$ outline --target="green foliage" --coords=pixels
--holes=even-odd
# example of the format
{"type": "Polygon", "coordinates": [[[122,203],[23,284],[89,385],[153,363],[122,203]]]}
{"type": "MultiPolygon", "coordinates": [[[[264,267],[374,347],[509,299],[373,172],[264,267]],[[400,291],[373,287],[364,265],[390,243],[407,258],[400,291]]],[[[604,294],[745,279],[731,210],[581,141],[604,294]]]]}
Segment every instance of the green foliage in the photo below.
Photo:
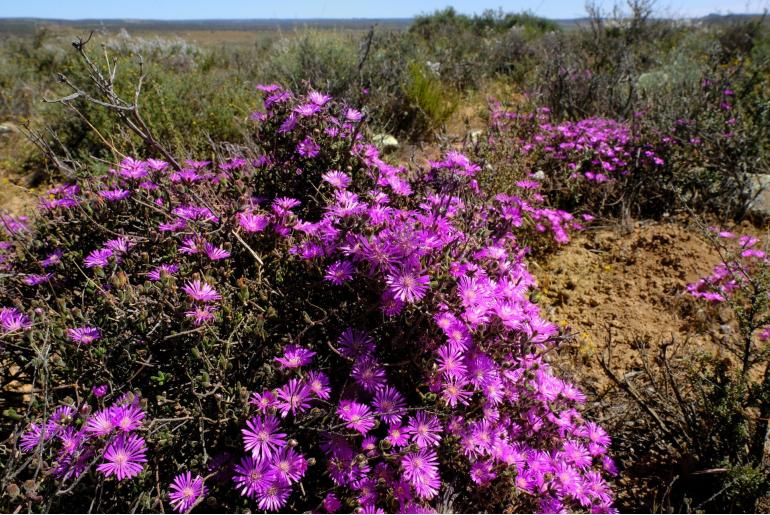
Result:
{"type": "Polygon", "coordinates": [[[442,126],[457,108],[457,101],[453,92],[443,85],[438,77],[427,67],[418,63],[411,63],[408,68],[408,78],[404,88],[407,99],[423,114],[428,124],[428,129],[435,129],[442,126]]]}

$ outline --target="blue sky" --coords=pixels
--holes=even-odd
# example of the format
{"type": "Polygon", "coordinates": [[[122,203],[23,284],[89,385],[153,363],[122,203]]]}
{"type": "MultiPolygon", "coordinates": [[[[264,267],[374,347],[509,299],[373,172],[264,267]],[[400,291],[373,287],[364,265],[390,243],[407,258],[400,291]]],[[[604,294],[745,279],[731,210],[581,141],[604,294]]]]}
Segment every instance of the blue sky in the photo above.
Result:
{"type": "MultiPolygon", "coordinates": [[[[585,0],[517,0],[511,1],[493,0],[309,0],[128,0],[0,0],[0,17],[28,17],[73,19],[90,18],[98,19],[121,18],[144,19],[280,18],[289,19],[314,18],[345,18],[408,17],[452,5],[459,11],[470,14],[484,9],[501,7],[507,11],[518,11],[527,10],[548,18],[569,18],[580,17],[585,14],[585,0]]],[[[658,10],[664,15],[679,17],[700,16],[715,12],[724,14],[730,13],[760,12],[770,6],[770,0],[658,0],[658,10]]],[[[614,4],[613,0],[604,0],[603,4],[608,8],[614,4]]]]}

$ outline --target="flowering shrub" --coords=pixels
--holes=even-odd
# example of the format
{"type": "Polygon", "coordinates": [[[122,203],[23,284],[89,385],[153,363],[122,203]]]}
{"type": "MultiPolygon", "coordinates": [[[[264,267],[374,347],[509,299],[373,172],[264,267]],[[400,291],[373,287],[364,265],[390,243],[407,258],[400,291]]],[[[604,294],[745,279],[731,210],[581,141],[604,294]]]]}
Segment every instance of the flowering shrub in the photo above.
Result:
{"type": "Polygon", "coordinates": [[[219,511],[250,508],[271,511],[428,511],[450,507],[464,511],[611,511],[611,494],[604,475],[614,472],[607,433],[579,413],[584,394],[555,375],[545,356],[560,343],[559,331],[530,299],[536,281],[527,270],[525,242],[535,230],[565,242],[576,224],[568,213],[542,207],[542,197],[526,184],[506,194],[489,195],[475,182],[479,167],[455,151],[420,171],[387,164],[362,135],[362,114],[315,91],[299,97],[276,85],[262,86],[264,110],[254,113],[256,149],[252,155],[188,162],[179,170],[160,160],[127,158],[108,173],[51,190],[33,221],[3,219],[8,238],[2,249],[2,366],[33,389],[12,407],[22,424],[2,480],[12,493],[6,509],[159,510],[164,502],[183,513],[203,502],[219,511]]]}
{"type": "MultiPolygon", "coordinates": [[[[509,165],[515,170],[535,171],[535,176],[543,185],[551,202],[568,209],[587,208],[599,212],[611,212],[630,207],[638,209],[651,201],[638,193],[639,185],[652,182],[658,183],[658,190],[665,187],[661,185],[666,169],[666,142],[658,137],[642,137],[631,124],[611,119],[595,117],[557,123],[552,118],[549,108],[540,108],[533,112],[519,112],[507,110],[500,102],[492,102],[491,107],[488,139],[481,147],[481,155],[497,167],[509,165]]],[[[491,181],[495,186],[505,188],[507,184],[501,183],[509,174],[507,170],[499,177],[491,177],[491,181]]]]}
{"type": "Polygon", "coordinates": [[[691,381],[700,388],[704,398],[692,404],[703,406],[697,434],[703,435],[699,456],[706,466],[724,467],[725,475],[713,489],[721,492],[715,508],[748,511],[757,509],[757,501],[770,491],[770,483],[767,479],[766,446],[770,413],[770,367],[767,356],[767,341],[770,337],[770,261],[766,253],[766,244],[762,245],[758,238],[748,235],[741,236],[711,227],[711,234],[722,258],[711,274],[687,286],[687,291],[694,297],[725,308],[731,313],[738,328],[737,332],[729,331],[720,343],[725,355],[703,359],[698,373],[691,381]]]}

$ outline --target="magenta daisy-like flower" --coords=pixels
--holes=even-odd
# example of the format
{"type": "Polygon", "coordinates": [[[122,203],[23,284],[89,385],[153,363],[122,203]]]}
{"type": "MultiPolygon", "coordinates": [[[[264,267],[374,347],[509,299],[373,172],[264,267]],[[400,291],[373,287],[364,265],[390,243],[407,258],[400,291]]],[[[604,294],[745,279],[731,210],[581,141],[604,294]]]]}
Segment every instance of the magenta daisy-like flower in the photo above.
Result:
{"type": "Polygon", "coordinates": [[[4,333],[12,333],[29,329],[32,325],[30,318],[25,314],[14,308],[5,307],[0,309],[0,324],[2,327],[4,333]]]}
{"type": "Polygon", "coordinates": [[[278,432],[280,425],[279,421],[274,415],[270,415],[263,417],[256,417],[247,421],[247,428],[242,429],[245,449],[251,452],[254,457],[260,459],[267,459],[271,457],[281,448],[287,446],[286,434],[278,432]]]}
{"type": "Polygon", "coordinates": [[[412,439],[420,448],[431,447],[437,445],[441,439],[440,434],[442,430],[440,421],[435,416],[419,410],[414,416],[410,418],[405,430],[410,435],[412,439]]]}
{"type": "Polygon", "coordinates": [[[174,479],[169,488],[169,498],[174,509],[179,513],[187,512],[200,498],[206,495],[207,491],[203,478],[199,475],[193,476],[189,471],[185,473],[177,475],[174,479]]]}
{"type": "Polygon", "coordinates": [[[139,474],[143,469],[143,463],[147,462],[146,453],[146,445],[144,439],[134,434],[121,434],[109,444],[104,454],[105,462],[97,466],[97,470],[101,472],[108,477],[114,475],[119,480],[130,478],[139,474]]]}
{"type": "Polygon", "coordinates": [[[354,265],[350,262],[345,260],[337,260],[328,267],[324,276],[324,279],[336,285],[340,285],[352,279],[355,269],[354,265]]]}
{"type": "Polygon", "coordinates": [[[263,231],[269,225],[269,219],[263,215],[243,212],[238,214],[238,219],[240,227],[247,233],[254,233],[263,231]]]}
{"type": "Polygon", "coordinates": [[[385,369],[371,357],[367,356],[357,360],[352,369],[351,375],[358,385],[364,390],[370,393],[373,393],[385,385],[386,381],[385,369]]]}
{"type": "Polygon", "coordinates": [[[272,480],[265,489],[257,493],[258,508],[270,511],[278,511],[284,506],[291,492],[291,488],[280,480],[272,480]]]}
{"type": "Polygon", "coordinates": [[[302,117],[308,117],[313,115],[320,111],[320,106],[313,103],[307,104],[302,104],[294,108],[293,112],[302,117]]]}
{"type": "Polygon", "coordinates": [[[250,498],[254,498],[260,493],[264,491],[275,482],[276,478],[274,469],[268,461],[264,459],[257,459],[250,455],[242,457],[240,462],[234,466],[234,471],[233,480],[243,496],[250,498]]]}
{"type": "Polygon", "coordinates": [[[230,252],[224,249],[207,242],[204,245],[203,249],[209,259],[214,260],[221,260],[230,257],[230,252]]]}
{"type": "Polygon", "coordinates": [[[468,382],[464,379],[455,377],[451,377],[442,384],[442,399],[452,408],[456,407],[458,403],[462,405],[467,405],[473,393],[471,390],[466,389],[468,382]]]}
{"type": "Polygon", "coordinates": [[[419,451],[407,454],[403,457],[401,462],[404,472],[404,476],[410,483],[420,497],[427,499],[433,498],[438,492],[440,485],[440,479],[438,473],[438,460],[435,451],[426,449],[420,449],[419,451]]]}
{"type": "Polygon", "coordinates": [[[338,341],[340,348],[340,352],[345,356],[351,358],[356,358],[374,353],[375,349],[375,343],[372,337],[366,332],[348,328],[340,337],[338,341]]]}
{"type": "Polygon", "coordinates": [[[100,398],[107,394],[109,390],[109,385],[107,384],[99,384],[101,385],[96,385],[92,387],[92,393],[93,393],[95,397],[100,398]]]}
{"type": "Polygon", "coordinates": [[[99,194],[102,198],[112,202],[123,200],[127,198],[131,195],[131,191],[123,189],[118,188],[118,189],[100,191],[99,194]]]}
{"type": "Polygon", "coordinates": [[[348,187],[351,183],[351,179],[348,175],[343,172],[335,170],[332,170],[322,175],[322,179],[335,188],[340,189],[344,189],[348,187]]]}
{"type": "Polygon", "coordinates": [[[308,100],[312,103],[318,106],[322,106],[331,100],[332,97],[326,94],[312,90],[308,94],[308,100]]]}
{"type": "Polygon", "coordinates": [[[346,422],[346,426],[365,435],[375,426],[375,419],[369,407],[363,404],[354,401],[342,400],[336,412],[342,420],[346,422]]]}
{"type": "Polygon", "coordinates": [[[28,285],[32,286],[36,286],[49,281],[53,277],[53,273],[48,273],[44,274],[28,274],[24,277],[23,281],[28,285]]]}
{"type": "Polygon", "coordinates": [[[160,281],[164,275],[168,276],[172,276],[179,271],[179,266],[175,264],[161,264],[153,269],[153,270],[147,273],[148,278],[153,281],[160,281]]]}
{"type": "Polygon", "coordinates": [[[128,239],[123,237],[119,237],[105,242],[105,248],[111,250],[115,253],[121,254],[127,252],[135,244],[128,239]]]}
{"type": "Polygon", "coordinates": [[[320,151],[320,147],[311,137],[307,137],[301,141],[297,145],[297,153],[304,157],[312,158],[317,156],[320,151]]]}
{"type": "Polygon", "coordinates": [[[291,369],[296,368],[310,364],[316,353],[305,348],[294,345],[289,345],[285,348],[283,357],[274,358],[277,362],[281,364],[283,368],[287,368],[291,369]]]}
{"type": "Polygon", "coordinates": [[[63,256],[63,251],[57,249],[46,257],[46,258],[40,261],[40,265],[46,268],[52,266],[58,265],[61,261],[61,257],[63,256]]]}
{"type": "Polygon", "coordinates": [[[126,432],[132,431],[141,427],[142,421],[145,417],[144,411],[136,404],[130,404],[126,406],[116,406],[110,409],[111,415],[111,422],[119,431],[126,432]]]}
{"type": "Polygon", "coordinates": [[[111,433],[115,427],[112,414],[111,409],[104,409],[92,414],[88,419],[85,426],[85,432],[98,436],[105,436],[111,433]]]}
{"type": "Polygon", "coordinates": [[[187,237],[182,240],[182,244],[178,249],[180,253],[189,255],[198,254],[202,249],[203,244],[200,237],[194,236],[192,237],[187,237]]]}
{"type": "Polygon", "coordinates": [[[303,477],[308,465],[306,459],[302,455],[298,453],[291,447],[285,446],[282,450],[274,454],[271,461],[278,479],[282,482],[289,484],[299,481],[303,477]]]}
{"type": "Polygon", "coordinates": [[[109,263],[109,258],[113,256],[113,251],[109,249],[98,249],[93,251],[84,259],[84,263],[85,267],[89,268],[100,267],[106,267],[109,263]]]}
{"type": "Polygon", "coordinates": [[[90,344],[101,338],[101,333],[99,329],[94,327],[84,326],[86,327],[71,328],[67,330],[68,337],[74,342],[86,345],[90,344]]]}
{"type": "Polygon", "coordinates": [[[217,308],[209,305],[203,305],[201,306],[196,306],[191,310],[185,312],[185,316],[192,319],[195,326],[200,326],[210,322],[215,319],[215,312],[217,308]]]}
{"type": "Polygon", "coordinates": [[[270,408],[276,405],[276,398],[272,391],[266,391],[262,393],[253,392],[250,398],[249,403],[257,407],[260,411],[265,412],[270,408]]]}
{"type": "Polygon", "coordinates": [[[376,414],[384,421],[391,425],[396,425],[400,423],[405,410],[405,399],[394,387],[386,386],[376,391],[373,404],[376,409],[376,414]]]}
{"type": "Polygon", "coordinates": [[[409,440],[407,435],[403,427],[399,425],[396,425],[389,427],[388,432],[386,438],[391,445],[395,448],[403,447],[407,445],[409,440]]]}
{"type": "Polygon", "coordinates": [[[182,288],[184,292],[188,294],[193,300],[203,302],[209,302],[221,300],[221,295],[209,284],[196,279],[196,280],[189,282],[182,288]]]}
{"type": "Polygon", "coordinates": [[[45,427],[35,423],[29,425],[27,430],[21,437],[19,441],[19,447],[24,452],[31,452],[43,441],[48,440],[48,433],[45,427]]]}
{"type": "Polygon", "coordinates": [[[303,381],[294,378],[289,380],[286,385],[276,390],[276,395],[277,399],[276,406],[280,411],[283,418],[289,413],[296,416],[296,413],[304,411],[310,407],[308,401],[311,394],[311,391],[303,381]]]}
{"type": "Polygon", "coordinates": [[[306,375],[306,383],[308,387],[317,398],[324,400],[328,400],[330,396],[331,390],[328,377],[323,372],[311,371],[306,375]]]}
{"type": "Polygon", "coordinates": [[[334,493],[330,491],[325,497],[323,501],[323,505],[324,509],[327,513],[336,513],[342,506],[342,504],[334,493]]]}
{"type": "Polygon", "coordinates": [[[73,416],[75,413],[75,408],[71,406],[58,406],[53,412],[47,424],[46,431],[47,434],[56,435],[58,434],[73,421],[73,416]]]}
{"type": "Polygon", "coordinates": [[[430,278],[426,275],[420,275],[419,271],[415,269],[405,269],[398,272],[389,274],[386,278],[386,282],[395,298],[404,302],[411,303],[417,302],[423,298],[428,289],[430,278]]]}
{"type": "Polygon", "coordinates": [[[281,197],[275,199],[272,204],[272,208],[275,213],[281,216],[290,215],[292,210],[302,204],[300,201],[296,199],[288,197],[281,197]]]}

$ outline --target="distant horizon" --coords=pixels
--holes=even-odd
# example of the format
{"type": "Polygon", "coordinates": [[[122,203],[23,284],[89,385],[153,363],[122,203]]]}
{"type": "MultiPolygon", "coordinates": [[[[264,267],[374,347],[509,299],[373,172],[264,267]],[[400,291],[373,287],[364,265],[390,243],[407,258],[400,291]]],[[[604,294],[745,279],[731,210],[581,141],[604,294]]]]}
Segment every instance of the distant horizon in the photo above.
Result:
{"type": "MultiPolygon", "coordinates": [[[[204,22],[208,21],[217,22],[270,22],[274,21],[283,22],[330,21],[403,21],[414,20],[420,14],[411,16],[389,17],[380,16],[374,17],[317,17],[295,18],[193,18],[143,18],[121,17],[67,18],[57,18],[26,16],[0,16],[0,20],[54,22],[76,23],[81,22],[138,22],[175,23],[204,22]]],[[[732,16],[749,17],[762,16],[763,12],[728,12],[724,13],[712,12],[707,14],[683,17],[669,17],[673,19],[697,19],[715,16],[728,17],[732,16]]],[[[544,19],[554,21],[565,21],[585,19],[589,17],[586,12],[579,16],[555,18],[546,16],[537,16],[544,19]]],[[[654,18],[670,18],[666,16],[654,16],[654,18]]]]}
{"type": "MultiPolygon", "coordinates": [[[[478,14],[488,9],[501,9],[506,12],[528,12],[536,16],[557,20],[577,19],[586,17],[585,0],[538,0],[534,2],[519,0],[392,0],[387,4],[349,0],[286,0],[279,2],[233,0],[220,0],[214,2],[191,0],[133,0],[130,4],[97,0],[82,0],[71,3],[58,0],[30,0],[12,3],[0,2],[0,19],[30,19],[66,21],[134,20],[139,21],[204,21],[208,20],[227,21],[262,20],[300,21],[305,20],[365,20],[369,19],[404,20],[451,6],[459,13],[469,15],[478,14]]],[[[673,18],[700,18],[711,14],[726,15],[746,15],[759,14],[770,7],[770,0],[679,0],[675,3],[664,0],[654,6],[656,17],[673,18]]],[[[614,4],[622,4],[624,0],[598,0],[599,6],[609,11],[614,4]]]]}

